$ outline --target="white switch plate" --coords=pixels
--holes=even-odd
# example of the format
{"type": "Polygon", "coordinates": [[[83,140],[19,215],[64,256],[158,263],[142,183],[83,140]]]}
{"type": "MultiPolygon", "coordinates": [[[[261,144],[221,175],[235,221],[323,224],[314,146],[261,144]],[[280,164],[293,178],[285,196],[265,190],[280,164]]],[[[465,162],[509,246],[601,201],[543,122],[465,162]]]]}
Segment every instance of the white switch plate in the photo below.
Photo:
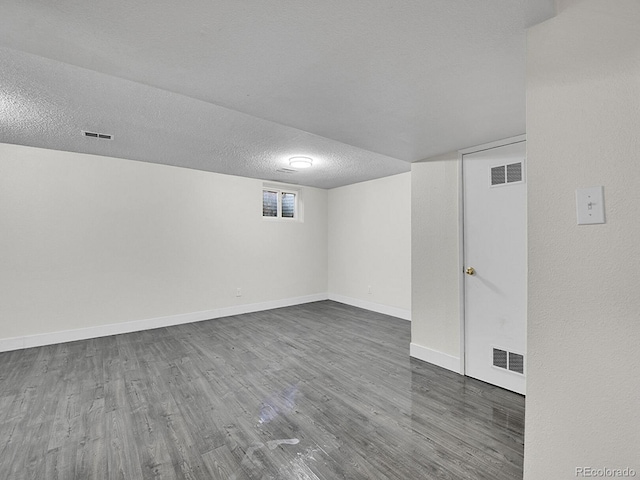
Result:
{"type": "Polygon", "coordinates": [[[605,223],[604,199],[604,191],[603,186],[580,188],[576,190],[577,221],[578,225],[595,224],[601,224],[605,223]]]}

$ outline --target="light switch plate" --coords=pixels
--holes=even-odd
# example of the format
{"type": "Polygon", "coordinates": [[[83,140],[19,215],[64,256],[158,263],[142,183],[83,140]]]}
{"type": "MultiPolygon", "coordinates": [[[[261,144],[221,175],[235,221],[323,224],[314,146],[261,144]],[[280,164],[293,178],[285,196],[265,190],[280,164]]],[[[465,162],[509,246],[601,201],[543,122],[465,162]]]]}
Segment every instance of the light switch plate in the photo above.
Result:
{"type": "Polygon", "coordinates": [[[601,224],[605,223],[604,199],[604,190],[603,186],[580,188],[576,190],[577,221],[578,225],[597,224],[601,224]]]}

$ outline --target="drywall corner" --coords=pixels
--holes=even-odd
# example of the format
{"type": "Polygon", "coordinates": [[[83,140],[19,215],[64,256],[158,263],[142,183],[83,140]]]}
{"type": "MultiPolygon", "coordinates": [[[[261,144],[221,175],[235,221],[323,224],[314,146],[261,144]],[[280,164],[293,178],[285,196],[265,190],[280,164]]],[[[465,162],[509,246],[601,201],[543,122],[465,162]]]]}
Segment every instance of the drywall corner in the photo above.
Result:
{"type": "Polygon", "coordinates": [[[456,151],[412,164],[411,210],[412,236],[411,242],[412,260],[412,343],[422,348],[454,358],[460,358],[461,329],[460,286],[460,207],[459,203],[460,189],[460,156],[456,151]]]}
{"type": "Polygon", "coordinates": [[[363,305],[369,305],[375,311],[385,308],[407,318],[411,304],[411,172],[391,176],[328,190],[328,288],[329,294],[363,305]]]}

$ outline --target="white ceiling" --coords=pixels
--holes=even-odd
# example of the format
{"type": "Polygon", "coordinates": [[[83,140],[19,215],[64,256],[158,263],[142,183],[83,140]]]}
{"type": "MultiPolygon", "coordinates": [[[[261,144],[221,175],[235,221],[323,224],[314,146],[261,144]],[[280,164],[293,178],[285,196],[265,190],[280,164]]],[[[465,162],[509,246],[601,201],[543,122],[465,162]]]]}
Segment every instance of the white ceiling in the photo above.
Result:
{"type": "Polygon", "coordinates": [[[113,156],[329,188],[410,170],[409,163],[445,152],[525,132],[525,26],[552,15],[553,0],[326,0],[319,2],[299,0],[149,0],[98,2],[94,0],[0,0],[0,141],[113,156]],[[276,172],[295,154],[312,156],[316,161],[312,170],[290,174],[276,172]],[[80,129],[114,134],[114,141],[82,138],[80,129]]]}

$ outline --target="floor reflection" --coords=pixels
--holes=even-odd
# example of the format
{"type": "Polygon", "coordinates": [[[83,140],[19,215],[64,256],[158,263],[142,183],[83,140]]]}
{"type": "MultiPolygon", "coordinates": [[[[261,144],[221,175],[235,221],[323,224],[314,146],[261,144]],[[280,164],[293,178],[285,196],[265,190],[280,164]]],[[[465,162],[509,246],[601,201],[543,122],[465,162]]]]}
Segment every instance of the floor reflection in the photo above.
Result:
{"type": "MultiPolygon", "coordinates": [[[[524,397],[508,391],[411,358],[411,387],[412,409],[411,414],[413,437],[416,443],[424,442],[428,443],[431,471],[435,478],[522,478],[524,426],[524,397]]],[[[420,455],[420,448],[416,448],[416,454],[420,455]]]]}
{"type": "Polygon", "coordinates": [[[1,445],[0,478],[124,478],[135,480],[140,478],[249,479],[433,479],[508,480],[522,478],[524,397],[409,358],[410,322],[327,301],[179,326],[0,354],[4,374],[0,376],[0,427],[7,433],[1,445]]]}

